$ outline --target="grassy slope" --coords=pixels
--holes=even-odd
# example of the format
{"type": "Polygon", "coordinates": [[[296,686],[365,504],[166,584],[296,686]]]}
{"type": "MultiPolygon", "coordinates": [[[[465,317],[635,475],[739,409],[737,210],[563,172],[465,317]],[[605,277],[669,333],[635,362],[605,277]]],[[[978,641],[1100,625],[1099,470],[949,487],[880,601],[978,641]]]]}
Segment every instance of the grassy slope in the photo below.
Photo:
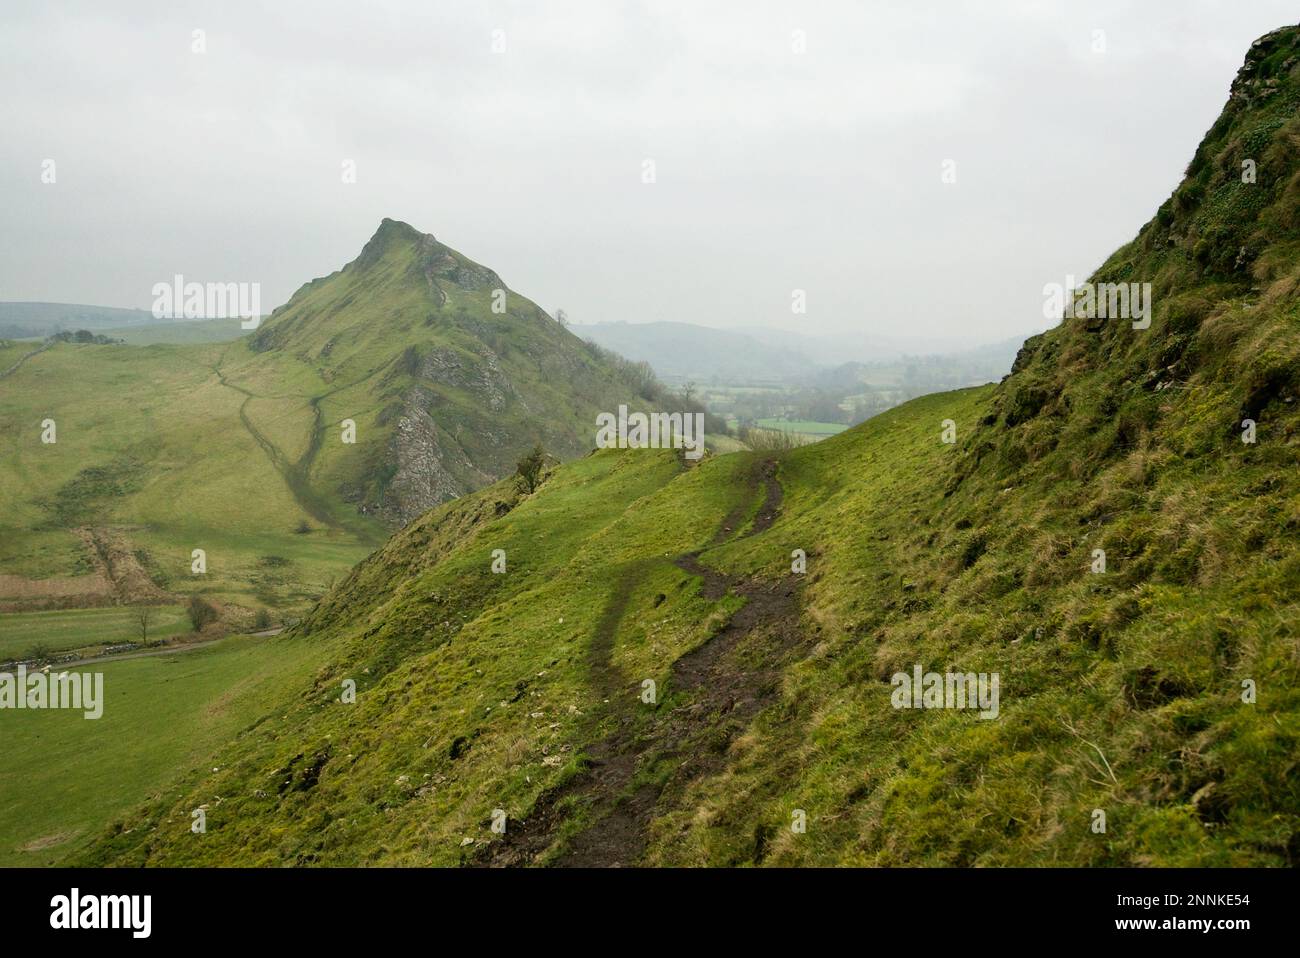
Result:
{"type": "MultiPolygon", "coordinates": [[[[704,551],[702,562],[734,574],[788,576],[791,549],[808,551],[802,653],[744,735],[718,744],[724,763],[658,807],[644,859],[652,863],[879,864],[1293,864],[1300,855],[1300,691],[1296,685],[1300,503],[1300,148],[1296,67],[1300,30],[1258,48],[1180,188],[1147,228],[1105,264],[1096,278],[1154,283],[1157,308],[1151,329],[1073,321],[1029,341],[1004,384],[926,397],[781,459],[782,514],[769,530],[704,551]],[[1000,672],[1001,717],[984,722],[970,712],[893,710],[889,675],[918,663],[927,669],[1000,672]],[[1238,190],[1242,150],[1260,156],[1259,196],[1238,190]],[[1259,422],[1257,444],[1239,442],[1242,418],[1259,422]],[[796,807],[809,813],[806,835],[786,828],[796,807]],[[1107,572],[1089,571],[1096,548],[1107,551],[1107,572]],[[957,423],[957,444],[939,441],[946,419],[957,423]],[[1093,810],[1107,812],[1107,832],[1092,833],[1093,810]],[[1254,705],[1240,698],[1245,679],[1259,688],[1254,705]]],[[[87,863],[456,863],[466,840],[489,841],[492,809],[526,819],[539,794],[577,771],[579,754],[620,721],[641,722],[628,707],[645,676],[667,685],[671,663],[718,631],[739,600],[707,601],[671,558],[706,545],[723,517],[746,505],[749,454],[726,455],[683,473],[666,454],[600,454],[559,469],[538,494],[513,507],[499,487],[431,513],[354,572],[291,640],[338,642],[331,663],[213,763],[221,773],[198,770],[88,851],[87,863]],[[226,798],[206,837],[189,836],[187,810],[217,794],[226,798]],[[357,705],[335,704],[340,681],[352,675],[362,687],[357,705]],[[487,572],[491,547],[511,556],[506,576],[487,572]]]]}
{"type": "MultiPolygon", "coordinates": [[[[245,603],[299,604],[368,552],[381,533],[377,523],[294,536],[295,524],[312,518],[302,509],[251,434],[238,426],[242,395],[220,384],[213,370],[235,346],[167,347],[87,346],[60,344],[29,361],[0,387],[0,484],[6,503],[0,531],[0,566],[5,572],[39,578],[87,571],[82,547],[69,530],[77,526],[109,524],[124,529],[135,547],[147,550],[167,589],[182,593],[200,592],[245,603]],[[190,574],[190,552],[196,547],[208,551],[209,573],[201,579],[190,574]],[[287,557],[293,564],[276,568],[281,583],[267,583],[265,556],[287,557]],[[41,421],[48,416],[57,422],[58,441],[50,446],[39,442],[41,421]]],[[[305,405],[286,384],[287,399],[267,400],[264,416],[270,422],[305,405]]]]}
{"type": "Polygon", "coordinates": [[[664,677],[670,662],[717,624],[667,556],[704,544],[736,500],[741,456],[723,457],[685,475],[671,453],[646,451],[634,454],[599,453],[565,467],[537,494],[498,518],[496,502],[511,504],[508,491],[498,486],[442,508],[396,536],[380,558],[362,564],[318,610],[308,626],[313,638],[341,635],[342,651],[284,711],[228,751],[233,765],[215,776],[195,771],[183,787],[228,798],[201,842],[179,841],[180,808],[165,800],[150,809],[151,825],[117,836],[108,847],[129,846],[129,858],[152,851],[174,861],[457,862],[463,836],[479,834],[478,821],[498,802],[513,810],[525,808],[551,780],[572,772],[580,748],[604,719],[588,688],[592,633],[609,606],[632,596],[646,604],[660,591],[670,598],[632,628],[638,641],[619,645],[613,661],[631,674],[664,677]],[[357,705],[337,702],[344,678],[359,682],[357,705]],[[506,550],[507,574],[490,573],[491,549],[506,550]],[[689,489],[698,512],[682,516],[678,492],[689,489]],[[647,557],[638,549],[649,537],[665,552],[647,557]],[[393,561],[412,571],[404,580],[392,576],[393,561]],[[561,765],[544,764],[546,756],[559,756],[561,765]]]}
{"type": "Polygon", "coordinates": [[[838,437],[793,453],[782,465],[788,511],[772,530],[731,550],[722,565],[776,575],[793,547],[809,550],[810,655],[787,676],[783,697],[736,748],[727,774],[698,784],[681,808],[656,823],[656,863],[748,862],[760,824],[776,835],[765,859],[774,864],[1272,864],[1289,861],[1300,820],[1300,786],[1294,766],[1300,707],[1294,676],[1297,566],[1292,532],[1279,522],[1298,493],[1293,478],[1260,497],[1242,494],[1279,471],[1267,464],[1244,471],[1234,455],[1155,473],[1141,452],[1121,457],[1096,474],[1071,476],[1077,454],[1068,446],[1030,468],[969,478],[947,496],[959,450],[936,441],[942,418],[973,425],[991,410],[991,389],[921,399],[867,424],[857,442],[838,437]],[[1001,673],[1002,717],[986,722],[964,713],[897,711],[890,705],[888,677],[919,662],[925,669],[1001,673]],[[812,823],[806,836],[781,828],[793,808],[806,808],[812,823]],[[1239,699],[1242,678],[1254,678],[1262,691],[1257,705],[1239,699]],[[1093,547],[1108,550],[1108,573],[1089,573],[1093,547]],[[1108,834],[1094,836],[1089,827],[1096,807],[1108,812],[1108,834]],[[1256,542],[1238,532],[1241,521],[1259,530],[1256,542]]]}

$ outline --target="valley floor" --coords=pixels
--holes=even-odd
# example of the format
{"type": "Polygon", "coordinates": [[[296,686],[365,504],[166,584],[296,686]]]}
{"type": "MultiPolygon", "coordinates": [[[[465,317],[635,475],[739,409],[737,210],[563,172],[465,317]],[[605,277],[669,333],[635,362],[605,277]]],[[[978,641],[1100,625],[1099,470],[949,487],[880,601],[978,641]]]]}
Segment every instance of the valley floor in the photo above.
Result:
{"type": "Polygon", "coordinates": [[[179,768],[201,761],[262,715],[268,702],[305,680],[326,650],[304,644],[278,643],[271,639],[238,635],[183,652],[165,652],[67,667],[74,671],[103,673],[106,702],[101,719],[86,719],[80,711],[15,711],[5,713],[4,759],[0,779],[0,867],[58,865],[82,850],[109,822],[149,796],[162,793],[179,768]]]}

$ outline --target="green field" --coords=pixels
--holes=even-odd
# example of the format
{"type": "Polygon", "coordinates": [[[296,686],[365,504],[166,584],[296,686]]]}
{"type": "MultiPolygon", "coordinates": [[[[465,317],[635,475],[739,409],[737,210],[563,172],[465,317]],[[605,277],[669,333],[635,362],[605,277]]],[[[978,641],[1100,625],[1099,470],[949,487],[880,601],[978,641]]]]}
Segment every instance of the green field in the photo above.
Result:
{"type": "Polygon", "coordinates": [[[183,595],[195,592],[249,606],[301,607],[383,538],[383,525],[352,513],[336,500],[317,510],[318,497],[296,495],[286,482],[279,458],[299,456],[311,432],[307,396],[318,376],[300,364],[278,360],[278,382],[265,399],[224,385],[215,371],[248,355],[247,346],[239,344],[143,347],[60,344],[32,358],[0,384],[0,485],[6,493],[6,507],[0,519],[0,573],[37,579],[90,573],[86,549],[71,530],[82,526],[110,530],[134,552],[163,591],[183,595]],[[207,552],[207,574],[191,575],[190,554],[196,547],[207,552]],[[57,423],[57,443],[40,442],[40,423],[48,417],[57,423]],[[294,534],[300,523],[314,531],[294,534]]]}
{"type": "MultiPolygon", "coordinates": [[[[35,645],[45,645],[53,652],[140,641],[140,629],[136,609],[127,606],[89,609],[60,610],[0,615],[0,661],[23,655],[35,645]]],[[[154,619],[148,626],[148,640],[167,639],[189,632],[191,627],[184,608],[180,606],[154,607],[154,619]]]]}
{"type": "Polygon", "coordinates": [[[766,418],[757,420],[757,424],[759,428],[797,433],[801,435],[821,438],[839,433],[849,427],[841,423],[821,422],[806,420],[789,420],[777,418],[766,418]]]}
{"type": "MultiPolygon", "coordinates": [[[[105,704],[102,717],[92,721],[73,711],[7,711],[3,713],[5,762],[0,766],[0,867],[58,864],[79,849],[109,821],[148,796],[159,792],[181,767],[190,766],[264,714],[268,702],[306,680],[325,651],[320,645],[277,638],[236,637],[190,652],[118,661],[77,670],[103,672],[105,704]]],[[[188,830],[189,819],[176,823],[179,829],[188,830]]]]}

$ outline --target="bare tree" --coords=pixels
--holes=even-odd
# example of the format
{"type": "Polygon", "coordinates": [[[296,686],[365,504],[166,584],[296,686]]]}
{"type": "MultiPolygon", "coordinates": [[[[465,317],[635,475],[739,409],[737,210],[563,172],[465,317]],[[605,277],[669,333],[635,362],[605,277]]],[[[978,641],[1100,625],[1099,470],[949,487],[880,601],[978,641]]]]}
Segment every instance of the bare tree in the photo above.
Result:
{"type": "Polygon", "coordinates": [[[147,643],[149,627],[155,620],[156,609],[151,606],[143,605],[136,607],[135,617],[138,624],[142,643],[147,643]]]}
{"type": "Polygon", "coordinates": [[[557,309],[556,316],[556,320],[562,327],[566,327],[570,324],[567,315],[563,309],[557,309]]]}

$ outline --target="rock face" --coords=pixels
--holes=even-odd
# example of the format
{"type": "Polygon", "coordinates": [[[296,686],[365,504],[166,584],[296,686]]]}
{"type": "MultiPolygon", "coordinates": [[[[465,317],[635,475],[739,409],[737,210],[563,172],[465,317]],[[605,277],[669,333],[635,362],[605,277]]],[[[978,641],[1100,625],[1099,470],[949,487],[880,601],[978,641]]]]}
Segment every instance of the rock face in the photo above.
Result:
{"type": "Polygon", "coordinates": [[[404,524],[434,505],[462,495],[470,489],[491,483],[494,477],[478,470],[457,443],[440,441],[438,425],[426,408],[430,398],[425,390],[417,387],[410,392],[406,408],[398,422],[392,442],[392,458],[396,463],[396,471],[390,484],[381,515],[393,523],[404,524]],[[469,481],[458,479],[457,475],[469,477],[469,481]]]}
{"type": "MultiPolygon", "coordinates": [[[[423,234],[420,238],[420,250],[419,257],[426,280],[433,286],[437,286],[439,281],[449,282],[462,289],[474,291],[481,290],[504,289],[504,284],[494,271],[466,259],[440,243],[430,234],[423,234]]],[[[393,223],[390,219],[384,223],[393,223]]]]}
{"type": "Polygon", "coordinates": [[[513,387],[503,372],[498,357],[489,349],[485,348],[482,355],[477,356],[448,348],[435,348],[425,356],[419,372],[422,379],[432,382],[468,391],[493,411],[500,411],[514,395],[513,387]]]}
{"type": "Polygon", "coordinates": [[[1300,61],[1300,44],[1295,27],[1287,27],[1270,32],[1253,42],[1232,84],[1230,92],[1230,101],[1241,104],[1266,99],[1278,91],[1296,63],[1300,61]]]}

